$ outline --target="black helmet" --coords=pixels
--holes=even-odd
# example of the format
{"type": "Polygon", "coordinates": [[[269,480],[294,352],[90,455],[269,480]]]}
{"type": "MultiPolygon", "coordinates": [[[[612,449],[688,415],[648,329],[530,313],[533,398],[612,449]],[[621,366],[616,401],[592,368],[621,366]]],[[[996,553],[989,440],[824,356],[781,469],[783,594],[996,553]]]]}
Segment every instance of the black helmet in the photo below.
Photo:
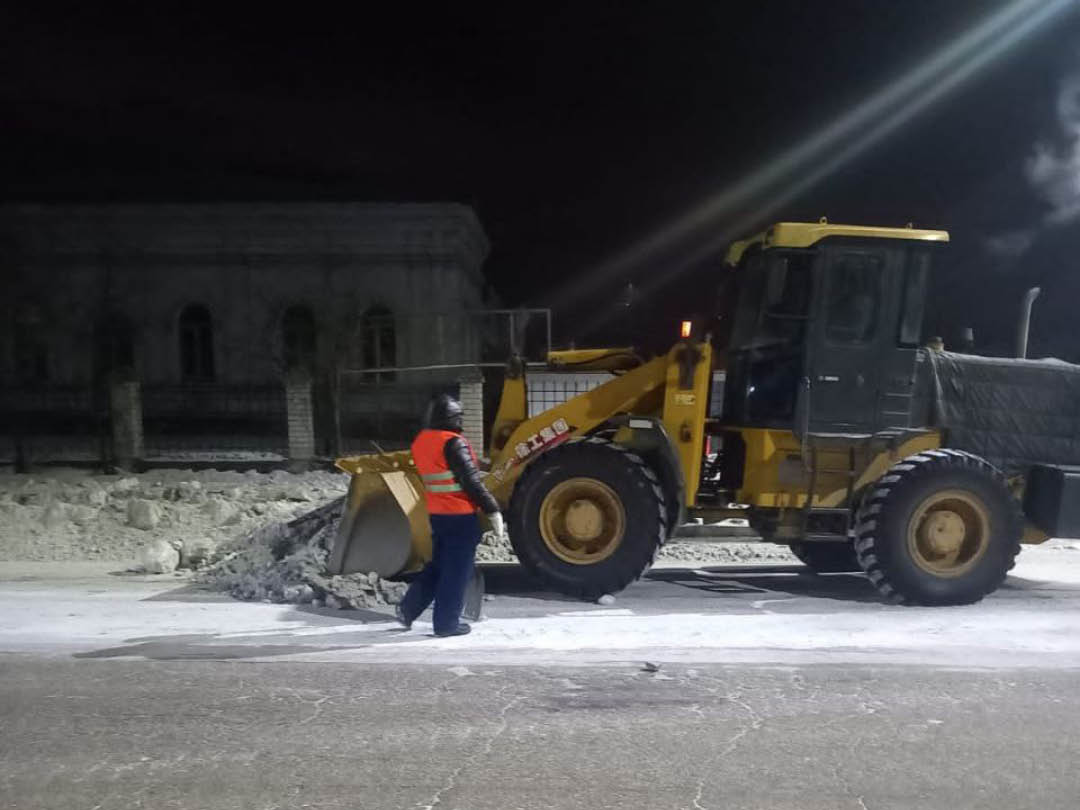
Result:
{"type": "Polygon", "coordinates": [[[424,422],[427,428],[438,430],[447,430],[460,433],[463,429],[463,409],[459,401],[448,394],[440,394],[433,398],[427,409],[424,422]]]}

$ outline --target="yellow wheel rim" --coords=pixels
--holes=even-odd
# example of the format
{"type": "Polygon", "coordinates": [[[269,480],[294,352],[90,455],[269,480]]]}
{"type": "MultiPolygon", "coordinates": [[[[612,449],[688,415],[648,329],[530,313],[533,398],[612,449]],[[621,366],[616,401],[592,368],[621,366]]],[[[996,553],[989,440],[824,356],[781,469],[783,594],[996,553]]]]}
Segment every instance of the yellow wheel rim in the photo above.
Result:
{"type": "Polygon", "coordinates": [[[595,564],[610,557],[622,542],[626,526],[626,513],[620,498],[609,486],[598,480],[584,477],[578,477],[561,482],[548,493],[540,506],[540,528],[542,537],[549,550],[560,559],[569,563],[583,565],[595,564]]]}
{"type": "Polygon", "coordinates": [[[908,525],[907,540],[909,553],[918,567],[930,574],[941,577],[957,577],[969,571],[987,551],[991,533],[991,523],[988,511],[982,500],[973,493],[963,490],[944,490],[927,497],[916,509],[908,525]]]}

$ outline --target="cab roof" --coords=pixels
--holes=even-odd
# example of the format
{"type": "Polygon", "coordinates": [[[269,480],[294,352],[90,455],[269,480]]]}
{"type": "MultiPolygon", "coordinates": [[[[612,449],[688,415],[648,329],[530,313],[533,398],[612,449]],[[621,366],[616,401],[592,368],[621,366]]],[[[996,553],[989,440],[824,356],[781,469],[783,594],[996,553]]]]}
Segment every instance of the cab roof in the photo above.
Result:
{"type": "Polygon", "coordinates": [[[939,242],[949,242],[948,231],[939,230],[919,229],[911,227],[886,227],[834,224],[823,220],[817,223],[781,222],[752,237],[732,243],[728,250],[725,261],[730,265],[737,265],[745,251],[755,245],[761,245],[762,249],[781,247],[796,248],[809,247],[826,238],[838,236],[845,237],[899,239],[939,242]]]}

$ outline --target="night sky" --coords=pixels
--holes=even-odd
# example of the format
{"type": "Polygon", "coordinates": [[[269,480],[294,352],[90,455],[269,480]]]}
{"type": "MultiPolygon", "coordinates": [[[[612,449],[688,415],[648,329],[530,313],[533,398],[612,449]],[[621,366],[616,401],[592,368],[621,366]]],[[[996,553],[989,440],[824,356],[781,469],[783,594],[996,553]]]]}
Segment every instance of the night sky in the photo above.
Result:
{"type": "Polygon", "coordinates": [[[0,107],[3,124],[3,196],[9,200],[457,200],[475,206],[494,246],[485,271],[505,304],[555,306],[557,335],[563,340],[616,339],[627,325],[614,303],[628,281],[640,290],[631,318],[654,343],[675,330],[678,317],[709,307],[724,272],[709,236],[778,219],[814,219],[948,228],[954,239],[947,265],[939,269],[930,328],[954,342],[967,324],[987,351],[1008,350],[1020,290],[1037,282],[1045,290],[1035,310],[1032,351],[1080,360],[1073,308],[1080,293],[1080,12],[1060,15],[891,134],[775,208],[753,198],[651,251],[635,251],[641,240],[771,161],[918,64],[1006,3],[942,0],[733,3],[684,1],[676,3],[400,4],[391,12],[353,3],[348,13],[315,4],[228,14],[218,5],[127,4],[106,12],[93,3],[63,10],[25,3],[0,13],[0,107]]]}

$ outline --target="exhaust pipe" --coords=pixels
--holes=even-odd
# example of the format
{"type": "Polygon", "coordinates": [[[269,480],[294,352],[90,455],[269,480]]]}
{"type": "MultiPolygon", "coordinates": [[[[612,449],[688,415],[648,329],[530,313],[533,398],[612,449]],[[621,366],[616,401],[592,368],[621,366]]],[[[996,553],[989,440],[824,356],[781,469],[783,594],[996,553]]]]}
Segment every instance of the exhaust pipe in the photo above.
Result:
{"type": "Polygon", "coordinates": [[[1026,358],[1032,306],[1041,292],[1041,287],[1032,287],[1026,293],[1023,299],[1017,333],[1016,358],[1026,358]]]}

